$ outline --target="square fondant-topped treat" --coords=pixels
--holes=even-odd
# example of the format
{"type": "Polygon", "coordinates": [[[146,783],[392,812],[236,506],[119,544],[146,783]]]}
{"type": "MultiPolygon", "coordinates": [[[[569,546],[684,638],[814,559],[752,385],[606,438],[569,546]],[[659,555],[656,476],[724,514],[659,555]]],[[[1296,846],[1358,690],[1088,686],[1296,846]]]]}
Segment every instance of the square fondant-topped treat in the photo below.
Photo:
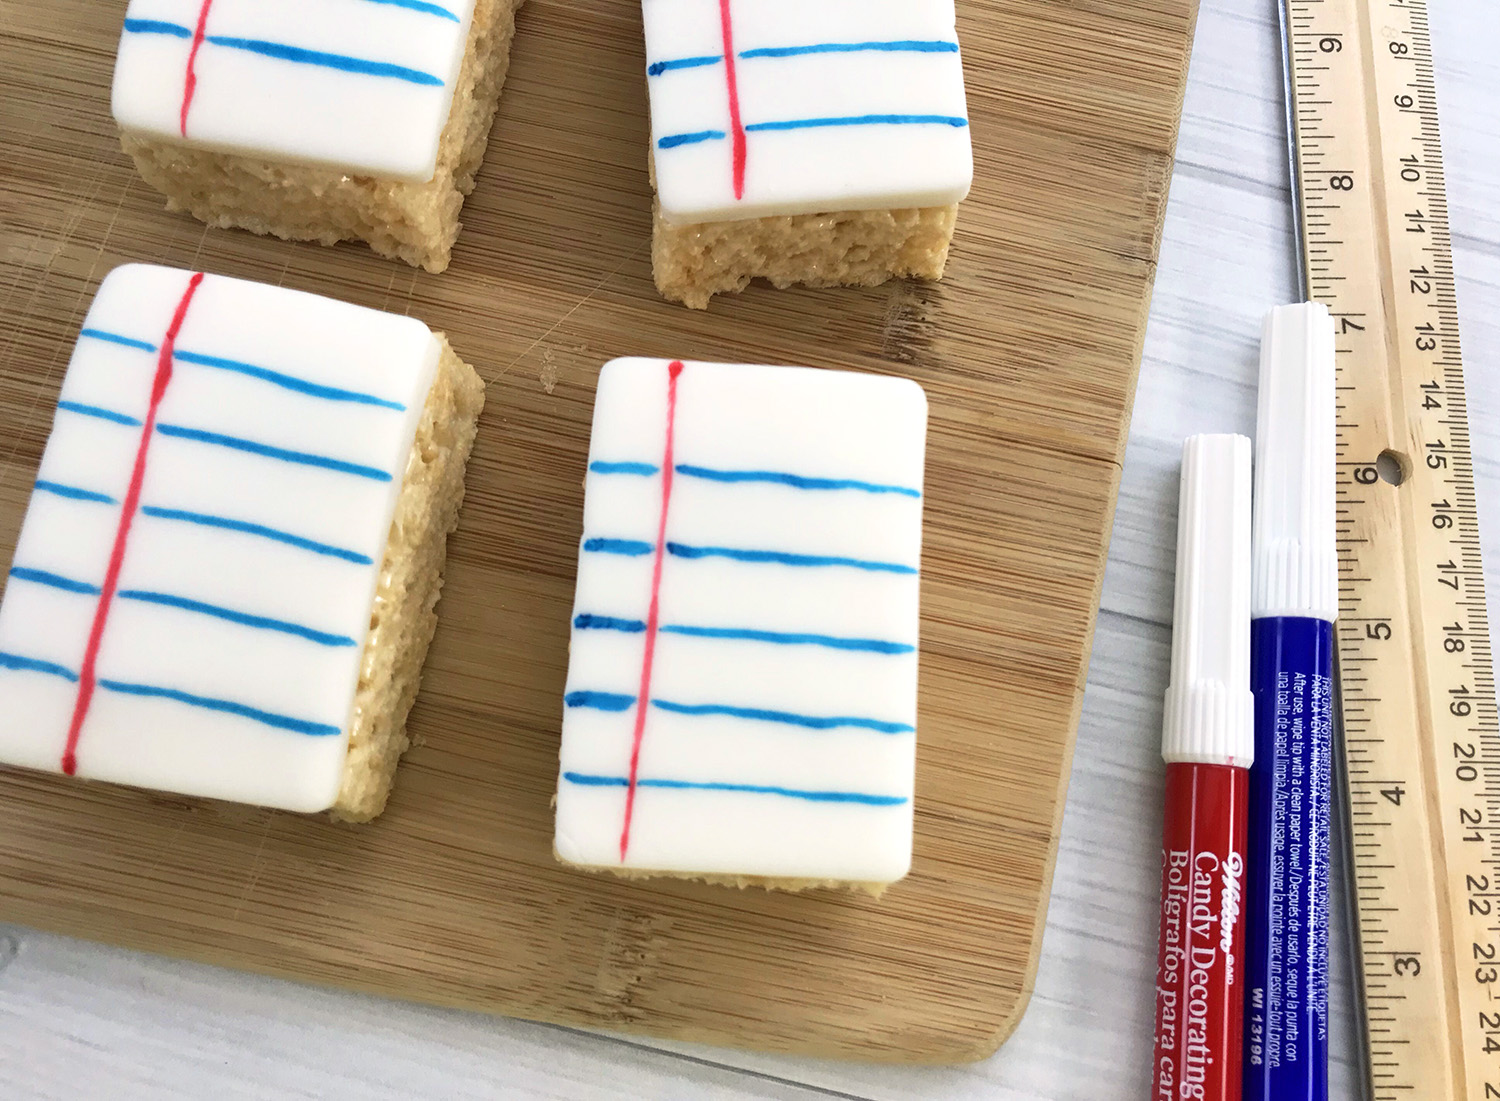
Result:
{"type": "Polygon", "coordinates": [[[714,293],[741,289],[762,275],[778,285],[874,284],[902,274],[936,279],[942,275],[959,201],[967,195],[972,178],[972,154],[953,0],[643,0],[657,206],[653,256],[657,284],[664,296],[701,308],[714,293]]]}
{"type": "Polygon", "coordinates": [[[556,852],[565,862],[625,874],[660,874],[786,887],[837,884],[876,890],[906,874],[911,856],[919,626],[919,580],[926,399],[912,381],[814,369],[621,359],[607,364],[600,376],[593,425],[565,707],[556,818],[556,852]]]}
{"type": "Polygon", "coordinates": [[[168,791],[364,820],[382,810],[406,739],[404,728],[433,628],[447,533],[454,526],[484,387],[441,337],[414,320],[275,287],[161,267],[128,265],[109,274],[92,303],[66,376],[0,608],[0,762],[168,791]]]}
{"type": "Polygon", "coordinates": [[[145,180],[167,196],[169,209],[185,210],[209,224],[328,244],[362,238],[378,252],[437,272],[447,267],[464,196],[472,189],[507,68],[517,0],[130,0],[116,63],[112,106],[125,146],[145,180]]]}

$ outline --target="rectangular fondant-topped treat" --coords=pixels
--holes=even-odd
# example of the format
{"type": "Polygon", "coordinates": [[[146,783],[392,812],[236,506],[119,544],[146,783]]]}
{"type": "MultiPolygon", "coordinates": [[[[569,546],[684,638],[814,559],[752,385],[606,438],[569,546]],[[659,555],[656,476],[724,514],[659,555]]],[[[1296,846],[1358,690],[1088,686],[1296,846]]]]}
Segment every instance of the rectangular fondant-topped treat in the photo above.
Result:
{"type": "Polygon", "coordinates": [[[381,812],[406,740],[404,726],[432,634],[447,534],[455,523],[484,386],[441,337],[414,320],[280,288],[161,267],[130,265],[112,271],[96,294],[69,365],[0,608],[0,762],[162,790],[363,820],[381,812]]]}
{"type": "Polygon", "coordinates": [[[701,309],[713,294],[742,289],[758,275],[779,285],[877,284],[893,276],[941,277],[959,203],[972,181],[972,154],[953,0],[643,0],[657,206],[653,254],[657,285],[664,296],[701,309]]]}
{"type": "Polygon", "coordinates": [[[879,889],[907,873],[911,856],[919,623],[919,579],[926,400],[919,386],[906,380],[814,369],[625,359],[608,363],[600,376],[594,417],[564,714],[555,840],[558,857],[569,863],[629,875],[661,874],[793,888],[825,884],[879,889]]]}
{"type": "Polygon", "coordinates": [[[113,109],[125,146],[145,180],[167,196],[169,209],[187,211],[211,225],[328,244],[348,239],[364,239],[379,253],[439,272],[447,267],[464,196],[473,188],[506,72],[518,0],[129,0],[114,76],[113,109]]]}

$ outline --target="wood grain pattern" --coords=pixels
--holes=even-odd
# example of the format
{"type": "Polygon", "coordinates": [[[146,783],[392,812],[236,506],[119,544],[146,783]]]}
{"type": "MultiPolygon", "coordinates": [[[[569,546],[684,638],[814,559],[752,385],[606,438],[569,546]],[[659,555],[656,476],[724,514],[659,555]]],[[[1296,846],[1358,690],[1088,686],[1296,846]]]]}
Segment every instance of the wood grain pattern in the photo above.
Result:
{"type": "Polygon", "coordinates": [[[698,315],[659,301],[650,287],[643,65],[634,3],[534,0],[522,13],[508,91],[451,270],[440,277],[411,271],[351,246],[328,250],[216,231],[165,213],[118,152],[106,102],[118,6],[61,0],[8,8],[0,45],[0,198],[0,554],[12,548],[73,336],[100,277],[123,260],[160,261],[285,284],[415,316],[444,331],[492,383],[414,731],[427,742],[408,756],[387,815],[367,829],[8,772],[0,778],[0,917],[141,948],[415,999],[576,1024],[775,1050],[892,1060],[955,1061],[988,1055],[1016,1024],[1032,982],[1165,198],[1195,8],[1191,0],[1055,3],[997,0],[960,5],[978,176],[943,284],[810,292],[755,289],[698,315]],[[792,896],[582,877],[551,862],[550,807],[592,385],[600,362],[623,353],[850,367],[916,377],[932,400],[916,854],[914,874],[879,903],[828,892],[792,896]]]}

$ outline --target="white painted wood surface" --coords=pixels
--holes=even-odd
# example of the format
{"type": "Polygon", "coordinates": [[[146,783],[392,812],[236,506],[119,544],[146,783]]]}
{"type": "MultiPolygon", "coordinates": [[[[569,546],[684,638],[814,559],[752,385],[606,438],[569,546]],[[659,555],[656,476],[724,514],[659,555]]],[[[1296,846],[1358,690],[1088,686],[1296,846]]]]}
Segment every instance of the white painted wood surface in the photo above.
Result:
{"type": "MultiPolygon", "coordinates": [[[[0,1095],[7,1098],[476,1097],[561,1098],[796,1098],[1091,1099],[1147,1096],[1162,770],[1158,755],[1161,695],[1166,679],[1177,461],[1181,437],[1194,431],[1253,431],[1257,342],[1262,312],[1295,295],[1273,0],[1203,0],[1180,147],[1039,975],[1029,1013],[1008,1045],[986,1063],[951,1069],[907,1069],[844,1065],[616,1040],[550,1027],[393,1003],[147,957],[12,927],[0,927],[0,1095]]],[[[1490,0],[1437,0],[1432,10],[1482,515],[1492,592],[1500,583],[1500,215],[1500,9],[1490,0]]],[[[1335,977],[1333,1097],[1355,1097],[1359,1062],[1352,1040],[1347,955],[1339,951],[1335,977]]]]}

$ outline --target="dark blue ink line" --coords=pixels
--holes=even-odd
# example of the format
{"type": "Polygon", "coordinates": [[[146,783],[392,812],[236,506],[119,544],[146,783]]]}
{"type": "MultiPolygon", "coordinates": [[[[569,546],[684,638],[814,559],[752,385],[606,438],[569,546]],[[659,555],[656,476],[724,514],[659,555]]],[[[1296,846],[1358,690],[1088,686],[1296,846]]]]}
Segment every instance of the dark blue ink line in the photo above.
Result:
{"type": "Polygon", "coordinates": [[[231,701],[200,696],[174,689],[103,679],[99,679],[99,686],[113,692],[144,697],[161,698],[209,710],[232,714],[276,728],[313,736],[339,736],[343,729],[329,724],[317,723],[268,712],[231,701]]]}
{"type": "Polygon", "coordinates": [[[226,48],[236,49],[279,60],[328,68],[351,73],[396,79],[423,86],[443,86],[444,82],[436,76],[414,69],[385,62],[373,61],[262,40],[218,35],[206,35],[204,42],[226,48]]]}
{"type": "MultiPolygon", "coordinates": [[[[679,790],[697,790],[776,795],[816,802],[831,802],[854,803],[876,806],[892,806],[906,804],[906,797],[869,794],[856,792],[793,789],[778,786],[715,782],[701,782],[647,778],[636,780],[636,786],[679,790]]],[[[562,778],[571,783],[582,786],[609,787],[627,787],[629,782],[625,777],[604,776],[565,772],[562,778]]]]}
{"type": "Polygon", "coordinates": [[[651,554],[655,549],[653,544],[643,541],[603,538],[592,538],[585,541],[583,546],[584,551],[590,553],[602,553],[637,557],[651,554]]]}
{"type": "Polygon", "coordinates": [[[422,13],[435,15],[457,23],[461,22],[460,18],[453,12],[435,3],[429,3],[424,0],[371,0],[371,2],[399,7],[422,13]]]}
{"type": "MultiPolygon", "coordinates": [[[[893,654],[913,653],[916,647],[907,644],[874,639],[848,638],[807,633],[784,633],[753,629],[674,625],[661,625],[660,632],[685,636],[725,640],[752,641],[786,645],[815,645],[839,650],[893,654]]],[[[576,616],[573,626],[578,629],[613,630],[628,633],[642,633],[647,625],[641,621],[585,613],[576,616]]]]}
{"type": "MultiPolygon", "coordinates": [[[[157,352],[157,346],[148,342],[101,330],[86,328],[81,330],[80,336],[115,344],[148,352],[157,352]]],[[[182,28],[185,33],[187,28],[182,28]]],[[[189,32],[187,36],[192,37],[189,32]]]]}
{"type": "Polygon", "coordinates": [[[921,498],[921,492],[909,487],[847,479],[835,479],[804,476],[782,472],[749,470],[745,471],[722,470],[687,464],[678,464],[675,468],[677,473],[696,478],[727,483],[761,482],[779,484],[807,490],[856,490],[873,493],[893,493],[915,498],[921,498]]]}
{"type": "Polygon", "coordinates": [[[366,393],[317,384],[291,375],[235,360],[187,351],[176,350],[174,360],[192,364],[222,369],[262,380],[295,392],[324,399],[370,405],[400,411],[407,409],[404,404],[366,393]]]}
{"type": "Polygon", "coordinates": [[[817,128],[877,125],[945,125],[956,128],[968,127],[968,119],[956,116],[904,114],[870,114],[861,116],[827,117],[756,123],[745,126],[746,132],[769,131],[784,131],[817,128]]]}
{"type": "Polygon", "coordinates": [[[659,473],[659,467],[653,464],[638,462],[619,462],[593,461],[588,468],[592,472],[602,474],[616,474],[646,476],[653,476],[659,473]]]}
{"type": "Polygon", "coordinates": [[[77,673],[59,664],[0,651],[0,669],[43,673],[59,677],[73,683],[79,681],[77,673]]]}
{"type": "Polygon", "coordinates": [[[723,61],[723,54],[692,57],[655,62],[648,66],[648,76],[658,76],[669,71],[694,68],[717,64],[723,61]]]}
{"type": "MultiPolygon", "coordinates": [[[[710,546],[701,547],[669,542],[665,546],[670,554],[687,559],[718,557],[749,563],[764,563],[803,567],[849,567],[864,570],[914,575],[918,572],[915,568],[901,564],[836,556],[809,555],[761,550],[752,550],[710,546]]],[[[652,549],[646,544],[639,544],[648,550],[652,549]]]]}
{"type": "Polygon", "coordinates": [[[646,624],[642,621],[584,613],[577,616],[573,624],[576,629],[614,630],[629,633],[643,633],[646,629],[646,624]]]}
{"type": "Polygon", "coordinates": [[[670,135],[661,138],[657,143],[660,149],[668,149],[710,141],[723,139],[727,136],[723,130],[706,130],[696,132],[670,135]]]}
{"type": "Polygon", "coordinates": [[[132,33],[160,34],[189,39],[193,38],[193,31],[188,27],[164,21],[144,19],[133,19],[127,18],[124,22],[124,31],[132,33]]]}
{"type": "Polygon", "coordinates": [[[355,475],[378,481],[390,482],[393,478],[388,472],[371,467],[314,454],[284,449],[244,439],[187,427],[163,423],[157,425],[157,431],[165,436],[220,446],[261,456],[298,464],[312,466],[355,475]]]}
{"type": "Polygon", "coordinates": [[[57,404],[58,410],[91,417],[126,426],[139,427],[142,423],[139,419],[98,406],[64,400],[60,400],[57,404]]]}
{"type": "Polygon", "coordinates": [[[279,542],[297,548],[363,565],[374,564],[370,557],[358,552],[319,542],[266,526],[219,516],[191,511],[142,505],[141,512],[147,516],[243,533],[279,542]]]}
{"type": "Polygon", "coordinates": [[[162,593],[132,589],[118,591],[118,598],[174,608],[225,620],[239,625],[285,633],[306,639],[325,646],[346,647],[359,645],[353,638],[327,633],[286,621],[245,613],[183,597],[162,593]]]}
{"type": "Polygon", "coordinates": [[[914,733],[915,726],[865,718],[843,716],[819,717],[781,711],[712,704],[692,705],[652,698],[653,707],[669,712],[692,716],[722,716],[798,726],[818,730],[825,730],[847,727],[859,728],[886,734],[914,733]]]}
{"type": "Polygon", "coordinates": [[[685,636],[729,640],[764,642],[782,645],[814,645],[838,650],[868,652],[896,655],[914,652],[915,647],[908,644],[872,639],[848,638],[808,633],[785,633],[751,629],[672,625],[664,625],[659,628],[661,632],[685,636]]]}
{"type": "Polygon", "coordinates": [[[59,483],[39,479],[34,484],[34,491],[47,493],[64,498],[112,505],[118,503],[114,498],[104,494],[59,483]]]}
{"type": "Polygon", "coordinates": [[[99,595],[101,590],[97,585],[65,577],[55,573],[23,567],[13,567],[10,572],[11,579],[37,584],[69,592],[88,595],[99,595]]]}
{"type": "Polygon", "coordinates": [[[565,705],[570,708],[585,708],[611,712],[622,712],[630,709],[635,704],[636,696],[594,691],[576,691],[565,695],[565,705]]]}
{"type": "Polygon", "coordinates": [[[959,49],[957,42],[938,40],[893,40],[844,43],[823,43],[800,46],[757,48],[740,52],[738,56],[745,59],[762,58],[783,58],[810,54],[872,52],[958,53],[959,49]]]}

